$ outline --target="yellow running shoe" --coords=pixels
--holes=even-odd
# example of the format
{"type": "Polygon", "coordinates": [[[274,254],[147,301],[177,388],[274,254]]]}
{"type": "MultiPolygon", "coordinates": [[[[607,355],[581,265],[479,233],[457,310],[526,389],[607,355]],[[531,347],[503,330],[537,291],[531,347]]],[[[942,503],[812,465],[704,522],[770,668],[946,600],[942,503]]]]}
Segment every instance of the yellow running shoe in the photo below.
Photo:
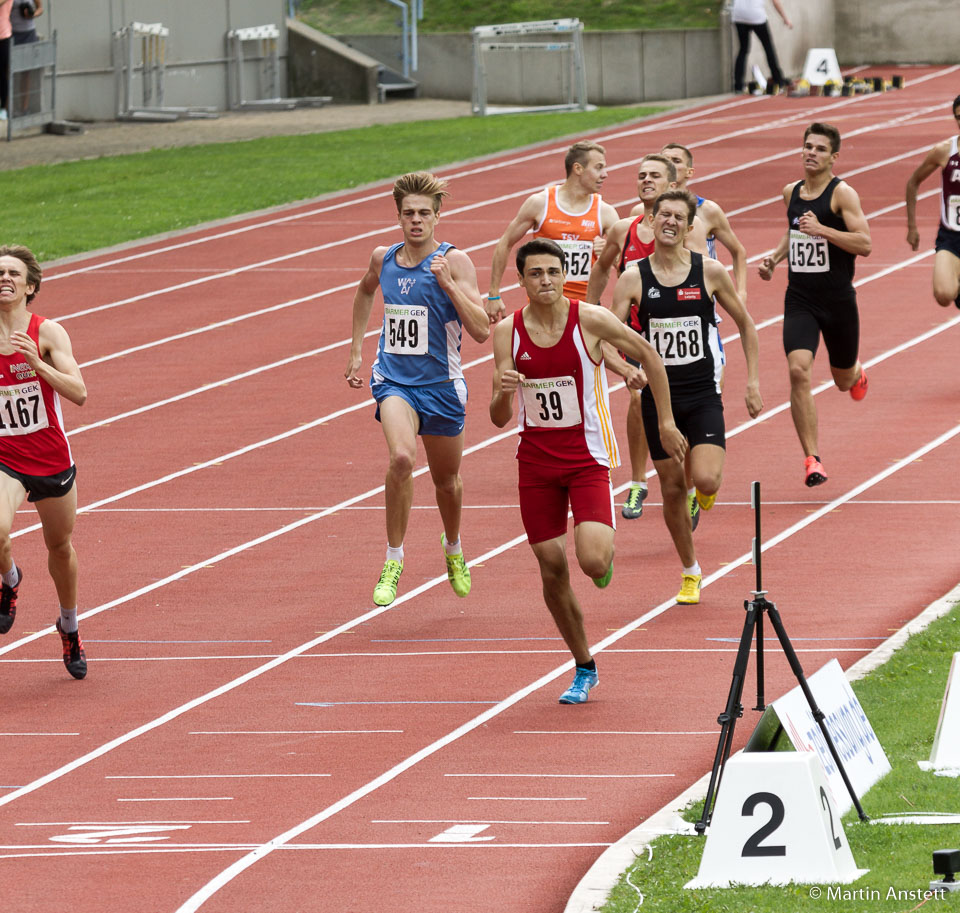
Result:
{"type": "Polygon", "coordinates": [[[444,550],[448,579],[456,595],[462,598],[469,594],[471,587],[471,576],[462,552],[455,555],[447,555],[445,548],[445,534],[441,534],[441,544],[444,550]]]}
{"type": "Polygon", "coordinates": [[[681,590],[675,598],[677,603],[682,604],[698,604],[700,600],[700,594],[702,575],[698,575],[683,574],[681,590]]]}
{"type": "Polygon", "coordinates": [[[708,512],[713,506],[716,500],[717,493],[710,495],[705,495],[697,489],[696,492],[696,499],[701,509],[708,512]]]}
{"type": "Polygon", "coordinates": [[[389,605],[396,599],[398,583],[403,569],[403,561],[386,560],[378,583],[375,587],[373,594],[373,600],[376,605],[381,606],[389,605]]]}
{"type": "Polygon", "coordinates": [[[690,515],[691,521],[692,531],[696,531],[700,517],[700,506],[695,494],[688,494],[687,497],[688,510],[690,515]]]}
{"type": "Polygon", "coordinates": [[[606,572],[602,577],[592,579],[596,587],[603,589],[608,586],[612,578],[613,570],[613,562],[612,560],[606,572]]]}

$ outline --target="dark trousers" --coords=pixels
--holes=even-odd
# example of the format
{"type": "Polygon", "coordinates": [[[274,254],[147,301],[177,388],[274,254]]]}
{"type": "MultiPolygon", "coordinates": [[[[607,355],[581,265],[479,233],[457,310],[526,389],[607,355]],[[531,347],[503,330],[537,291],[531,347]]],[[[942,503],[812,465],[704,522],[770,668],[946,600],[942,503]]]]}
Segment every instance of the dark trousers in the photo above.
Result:
{"type": "Polygon", "coordinates": [[[0,108],[8,108],[8,73],[9,67],[11,38],[0,39],[0,108]]]}
{"type": "Polygon", "coordinates": [[[751,32],[756,33],[764,50],[771,76],[771,80],[779,86],[785,86],[786,82],[781,72],[767,23],[758,24],[736,23],[739,44],[739,48],[734,67],[734,90],[740,92],[744,86],[744,74],[747,56],[750,48],[751,32]]]}

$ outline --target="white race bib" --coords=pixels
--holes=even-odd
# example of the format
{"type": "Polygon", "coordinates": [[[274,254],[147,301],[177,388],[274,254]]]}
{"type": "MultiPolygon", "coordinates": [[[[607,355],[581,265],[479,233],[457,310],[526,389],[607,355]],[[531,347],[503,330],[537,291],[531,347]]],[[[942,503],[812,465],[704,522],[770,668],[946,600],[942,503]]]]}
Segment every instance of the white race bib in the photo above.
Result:
{"type": "Polygon", "coordinates": [[[795,272],[812,273],[828,272],[830,268],[828,245],[825,238],[810,236],[801,231],[791,230],[789,244],[789,265],[791,270],[795,272]]]}
{"type": "Polygon", "coordinates": [[[22,436],[49,427],[49,423],[39,381],[29,380],[16,385],[8,386],[0,386],[0,436],[22,436]]]}
{"type": "Polygon", "coordinates": [[[590,275],[593,251],[593,242],[585,240],[558,240],[557,243],[565,253],[565,269],[567,281],[587,281],[590,275]]]}
{"type": "Polygon", "coordinates": [[[400,355],[423,355],[428,353],[428,308],[414,305],[384,304],[384,352],[400,355]]]}
{"type": "Polygon", "coordinates": [[[581,414],[575,378],[571,376],[532,379],[524,381],[521,388],[525,413],[525,422],[527,427],[561,428],[570,427],[581,424],[581,414]]]}
{"type": "Polygon", "coordinates": [[[695,316],[686,317],[654,318],[649,319],[650,341],[657,350],[665,366],[674,366],[690,364],[704,358],[703,336],[700,318],[695,316]]]}
{"type": "Polygon", "coordinates": [[[960,195],[951,195],[947,200],[946,214],[947,224],[949,228],[956,231],[960,231],[960,195]]]}

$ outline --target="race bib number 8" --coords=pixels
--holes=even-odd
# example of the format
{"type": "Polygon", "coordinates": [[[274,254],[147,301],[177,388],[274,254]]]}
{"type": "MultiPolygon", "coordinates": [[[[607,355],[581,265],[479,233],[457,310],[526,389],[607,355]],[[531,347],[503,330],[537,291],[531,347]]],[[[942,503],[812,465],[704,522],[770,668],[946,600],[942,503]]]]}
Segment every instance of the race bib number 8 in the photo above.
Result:
{"type": "Polygon", "coordinates": [[[789,246],[789,266],[793,272],[816,273],[827,272],[830,268],[828,247],[826,239],[819,237],[812,237],[800,231],[791,230],[789,246]]]}
{"type": "Polygon", "coordinates": [[[703,337],[700,318],[695,316],[668,318],[650,318],[649,325],[651,341],[666,366],[672,366],[691,364],[704,357],[703,337]]]}
{"type": "Polygon", "coordinates": [[[0,387],[0,436],[19,436],[28,434],[48,427],[49,423],[39,381],[28,381],[20,385],[0,387]]]}
{"type": "Polygon", "coordinates": [[[522,393],[525,416],[526,427],[561,428],[572,427],[581,423],[581,414],[575,378],[569,376],[563,377],[530,379],[522,384],[522,393]]]}
{"type": "Polygon", "coordinates": [[[592,261],[593,247],[592,241],[580,240],[558,240],[558,244],[564,252],[565,258],[566,281],[588,281],[590,274],[592,261]]]}
{"type": "Polygon", "coordinates": [[[384,350],[389,353],[400,355],[423,355],[428,353],[428,309],[422,306],[387,304],[384,310],[384,350]]]}
{"type": "Polygon", "coordinates": [[[947,226],[954,231],[960,231],[960,195],[951,195],[947,200],[946,214],[947,226]]]}

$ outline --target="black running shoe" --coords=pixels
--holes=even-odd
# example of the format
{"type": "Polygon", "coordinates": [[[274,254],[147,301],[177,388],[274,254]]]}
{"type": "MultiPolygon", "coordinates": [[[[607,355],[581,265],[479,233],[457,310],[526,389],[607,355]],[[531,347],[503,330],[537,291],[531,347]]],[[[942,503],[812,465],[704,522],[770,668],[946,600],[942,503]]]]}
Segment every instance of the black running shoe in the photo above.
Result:
{"type": "Polygon", "coordinates": [[[0,587],[0,634],[6,634],[11,628],[15,620],[17,605],[18,588],[22,580],[22,571],[18,568],[18,577],[16,585],[11,587],[4,583],[0,587]]]}
{"type": "Polygon", "coordinates": [[[79,631],[70,633],[63,632],[59,618],[56,623],[56,629],[60,633],[63,649],[63,660],[67,670],[75,679],[83,679],[87,672],[87,665],[85,653],[79,631]]]}

